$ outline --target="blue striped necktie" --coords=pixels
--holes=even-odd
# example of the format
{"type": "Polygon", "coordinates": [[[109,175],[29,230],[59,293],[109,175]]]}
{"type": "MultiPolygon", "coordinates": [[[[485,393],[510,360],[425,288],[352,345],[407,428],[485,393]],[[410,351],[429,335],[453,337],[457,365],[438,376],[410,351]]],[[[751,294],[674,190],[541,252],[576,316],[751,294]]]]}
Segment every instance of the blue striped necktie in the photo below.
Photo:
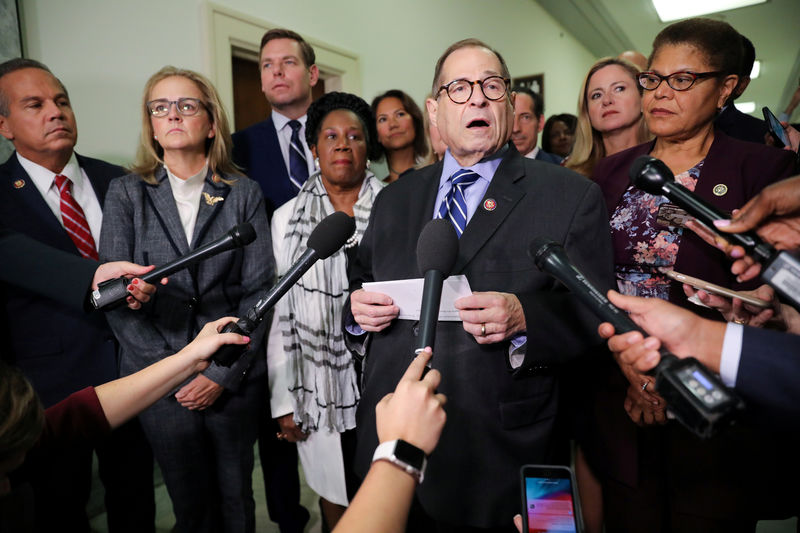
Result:
{"type": "Polygon", "coordinates": [[[292,130],[289,153],[290,181],[300,190],[309,176],[307,163],[304,148],[299,135],[300,130],[302,126],[300,122],[296,120],[290,120],[288,123],[292,130]]]}
{"type": "Polygon", "coordinates": [[[439,211],[439,218],[448,218],[455,228],[458,236],[460,238],[467,224],[467,208],[464,190],[476,182],[481,176],[475,172],[467,169],[461,169],[452,175],[450,179],[451,187],[441,204],[439,211]]]}

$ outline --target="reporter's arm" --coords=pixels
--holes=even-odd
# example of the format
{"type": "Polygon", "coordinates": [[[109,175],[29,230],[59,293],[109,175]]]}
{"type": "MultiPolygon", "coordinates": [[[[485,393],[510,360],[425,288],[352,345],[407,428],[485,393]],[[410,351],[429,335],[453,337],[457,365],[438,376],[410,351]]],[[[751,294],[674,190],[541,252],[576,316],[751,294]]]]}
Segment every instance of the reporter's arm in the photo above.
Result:
{"type": "Polygon", "coordinates": [[[196,338],[179,352],[154,363],[138,372],[122,378],[97,386],[95,391],[111,428],[117,427],[138,414],[168,393],[187,379],[208,366],[207,359],[225,344],[248,344],[249,338],[233,333],[218,334],[219,329],[235,318],[227,317],[206,324],[196,338]]]}

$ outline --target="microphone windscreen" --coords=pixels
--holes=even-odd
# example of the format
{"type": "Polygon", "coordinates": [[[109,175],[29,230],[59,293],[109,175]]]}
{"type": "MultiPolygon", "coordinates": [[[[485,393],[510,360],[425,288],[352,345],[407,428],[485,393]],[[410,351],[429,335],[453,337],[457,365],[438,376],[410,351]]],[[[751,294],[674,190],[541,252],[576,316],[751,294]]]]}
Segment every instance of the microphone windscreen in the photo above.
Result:
{"type": "Polygon", "coordinates": [[[343,246],[348,239],[355,233],[355,222],[354,218],[341,211],[337,211],[323,219],[312,232],[309,237],[307,243],[307,247],[312,249],[316,252],[320,259],[324,259],[330,256],[343,246]]]}
{"type": "Polygon", "coordinates": [[[549,238],[540,236],[535,238],[530,244],[528,250],[528,254],[540,270],[544,270],[543,266],[548,254],[552,251],[558,248],[561,248],[561,245],[555,241],[549,238]]]}
{"type": "Polygon", "coordinates": [[[671,170],[660,160],[648,155],[641,155],[634,160],[629,170],[629,176],[631,183],[640,189],[653,195],[659,196],[663,194],[662,187],[667,181],[674,181],[674,176],[671,170]]]}
{"type": "Polygon", "coordinates": [[[451,222],[446,219],[434,219],[427,223],[420,235],[417,245],[417,261],[420,272],[424,274],[432,269],[441,272],[444,276],[448,276],[452,270],[458,255],[458,238],[451,222]]]}
{"type": "Polygon", "coordinates": [[[241,247],[245,246],[254,241],[256,237],[256,233],[253,227],[250,223],[245,222],[235,227],[229,231],[229,234],[233,239],[236,246],[241,247]]]}

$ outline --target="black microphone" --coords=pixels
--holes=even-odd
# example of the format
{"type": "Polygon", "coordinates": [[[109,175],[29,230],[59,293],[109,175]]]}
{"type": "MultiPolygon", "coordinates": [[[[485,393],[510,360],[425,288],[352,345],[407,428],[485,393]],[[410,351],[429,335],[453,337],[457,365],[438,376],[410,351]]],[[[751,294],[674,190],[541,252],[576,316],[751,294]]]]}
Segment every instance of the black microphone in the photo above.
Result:
{"type": "MultiPolygon", "coordinates": [[[[237,247],[243,247],[254,241],[256,237],[256,232],[250,223],[243,223],[228,231],[225,235],[208,244],[198,248],[179,258],[138,277],[146,283],[156,283],[161,279],[201,261],[237,247]]],[[[91,295],[91,301],[96,309],[110,308],[121,303],[128,296],[127,287],[130,283],[130,278],[120,277],[101,282],[91,295]]]]}
{"type": "MultiPolygon", "coordinates": [[[[745,407],[742,400],[713,373],[693,357],[679,358],[662,347],[660,363],[648,373],[655,376],[655,389],[665,400],[669,409],[684,426],[701,438],[708,438],[721,428],[731,423],[737,412],[745,407]]],[[[559,280],[581,301],[591,309],[599,318],[612,324],[618,334],[639,330],[645,334],[626,314],[615,306],[575,267],[560,244],[545,238],[537,238],[531,244],[528,252],[538,268],[559,280]]]]}
{"type": "Polygon", "coordinates": [[[795,307],[800,308],[800,260],[785,251],[779,253],[769,244],[765,242],[753,231],[738,233],[719,232],[713,224],[714,220],[728,219],[728,216],[675,181],[673,173],[662,161],[647,155],[642,155],[634,161],[629,171],[630,180],[636,187],[656,196],[665,196],[726,240],[742,247],[757,261],[762,264],[761,278],[773,287],[779,293],[793,302],[795,307]]]}
{"type": "Polygon", "coordinates": [[[420,235],[417,245],[417,262],[419,270],[424,274],[424,282],[419,321],[419,334],[417,347],[414,353],[420,353],[428,346],[433,347],[438,319],[443,281],[451,272],[458,255],[458,238],[451,222],[446,219],[434,219],[427,223],[420,235]]]}
{"type": "MultiPolygon", "coordinates": [[[[258,326],[266,314],[305,273],[318,259],[326,259],[342,247],[355,231],[355,220],[343,212],[337,211],[321,221],[312,232],[307,240],[307,249],[272,289],[249,310],[246,316],[241,318],[237,321],[228,323],[220,332],[234,332],[243,335],[250,335],[258,326]]],[[[246,351],[246,347],[239,345],[224,345],[211,358],[219,364],[229,367],[246,351]]]]}

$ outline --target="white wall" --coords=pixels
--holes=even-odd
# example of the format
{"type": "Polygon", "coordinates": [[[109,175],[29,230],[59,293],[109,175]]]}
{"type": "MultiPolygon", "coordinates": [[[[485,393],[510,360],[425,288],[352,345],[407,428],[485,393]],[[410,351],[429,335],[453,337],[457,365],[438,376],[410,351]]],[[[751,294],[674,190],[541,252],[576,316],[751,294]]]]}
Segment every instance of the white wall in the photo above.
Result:
{"type": "MultiPolygon", "coordinates": [[[[387,88],[402,88],[420,102],[430,88],[435,60],[448,45],[461,38],[478,37],[499,50],[507,60],[513,77],[545,72],[546,113],[574,112],[580,81],[595,58],[563,30],[534,0],[345,0],[337,2],[326,0],[217,0],[217,4],[276,25],[292,28],[305,36],[357,54],[361,65],[362,94],[366,101],[387,88]]],[[[81,153],[121,163],[133,160],[139,129],[140,94],[147,77],[167,63],[208,73],[210,52],[206,0],[27,0],[21,4],[27,56],[43,61],[60,77],[69,90],[78,119],[80,134],[78,149],[81,153]]]]}

